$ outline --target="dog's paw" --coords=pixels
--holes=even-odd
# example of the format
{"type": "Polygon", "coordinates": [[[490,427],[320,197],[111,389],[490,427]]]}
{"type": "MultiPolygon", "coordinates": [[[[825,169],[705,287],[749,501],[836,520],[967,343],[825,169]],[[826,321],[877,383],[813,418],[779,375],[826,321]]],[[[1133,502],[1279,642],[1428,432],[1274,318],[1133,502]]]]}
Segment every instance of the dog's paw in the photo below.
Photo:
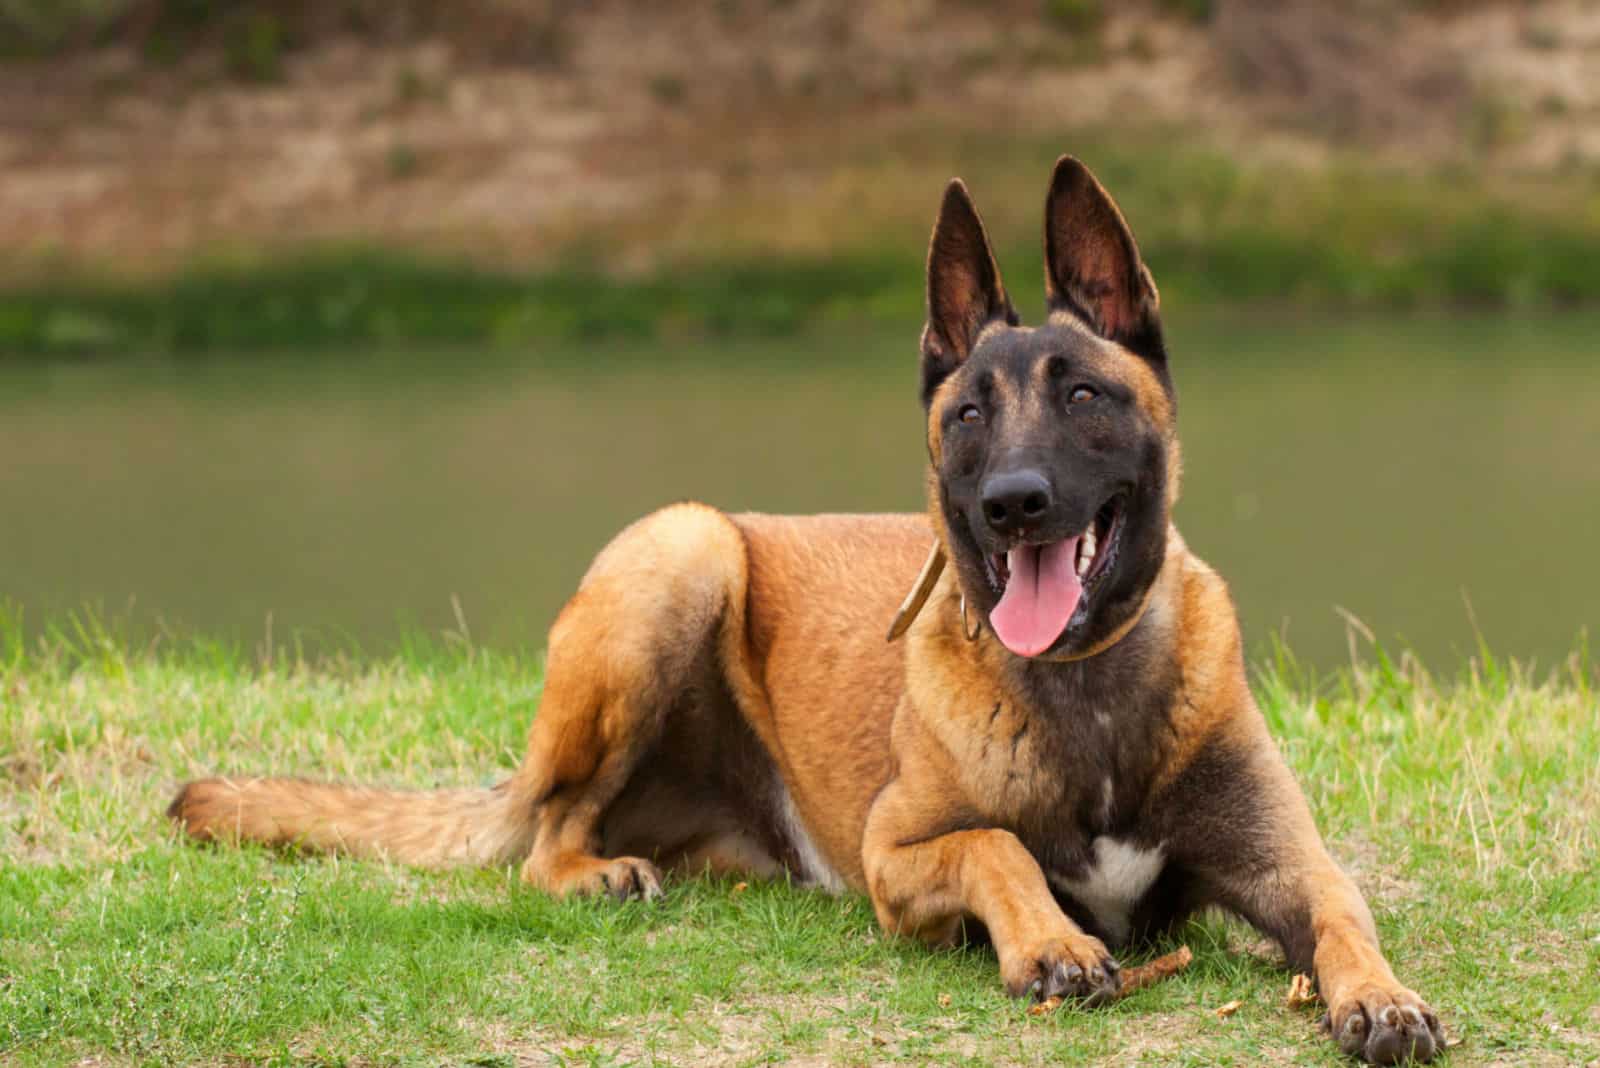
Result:
{"type": "Polygon", "coordinates": [[[621,857],[610,861],[599,871],[599,881],[605,893],[620,901],[636,898],[648,901],[662,897],[661,874],[656,865],[646,860],[630,857],[621,857]]]}
{"type": "Polygon", "coordinates": [[[1099,1005],[1115,997],[1121,986],[1120,966],[1099,939],[1086,935],[1074,934],[1047,939],[1020,952],[1004,954],[1001,961],[1002,976],[1008,993],[1015,997],[1029,996],[1041,1002],[1053,998],[1079,998],[1088,1006],[1099,1005]]]}
{"type": "Polygon", "coordinates": [[[570,856],[549,868],[534,869],[532,859],[523,871],[524,881],[561,897],[576,896],[609,896],[619,901],[636,898],[648,901],[662,896],[660,870],[650,861],[634,857],[603,858],[583,856],[570,856]]]}
{"type": "Polygon", "coordinates": [[[1323,1023],[1344,1052],[1373,1064],[1390,1065],[1404,1061],[1427,1062],[1445,1046],[1445,1036],[1438,1017],[1418,995],[1404,987],[1369,984],[1357,989],[1331,1008],[1323,1023]]]}

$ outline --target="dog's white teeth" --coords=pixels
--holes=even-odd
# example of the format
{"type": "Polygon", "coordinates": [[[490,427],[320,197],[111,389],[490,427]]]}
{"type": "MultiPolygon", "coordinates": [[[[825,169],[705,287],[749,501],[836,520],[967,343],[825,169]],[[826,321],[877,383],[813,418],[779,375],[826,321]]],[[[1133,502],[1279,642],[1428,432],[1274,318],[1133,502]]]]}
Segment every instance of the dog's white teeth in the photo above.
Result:
{"type": "Polygon", "coordinates": [[[1080,543],[1076,571],[1080,579],[1084,577],[1092,564],[1095,557],[1097,546],[1095,534],[1091,528],[1082,537],[1080,543]]]}

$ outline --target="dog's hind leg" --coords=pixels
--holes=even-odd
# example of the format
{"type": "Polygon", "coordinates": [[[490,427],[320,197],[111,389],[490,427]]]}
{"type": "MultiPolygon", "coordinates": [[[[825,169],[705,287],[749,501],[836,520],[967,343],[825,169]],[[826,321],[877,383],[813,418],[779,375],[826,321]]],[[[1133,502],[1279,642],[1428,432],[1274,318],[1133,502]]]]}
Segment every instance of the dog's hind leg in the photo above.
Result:
{"type": "Polygon", "coordinates": [[[694,702],[696,682],[715,670],[723,629],[742,625],[747,556],[741,534],[728,518],[707,506],[681,505],[659,511],[628,528],[603,550],[551,630],[546,685],[516,784],[534,815],[533,845],[521,871],[525,882],[551,893],[652,897],[660,893],[660,873],[650,856],[604,856],[604,828],[608,810],[625,791],[639,766],[663,740],[668,718],[694,702]]]}

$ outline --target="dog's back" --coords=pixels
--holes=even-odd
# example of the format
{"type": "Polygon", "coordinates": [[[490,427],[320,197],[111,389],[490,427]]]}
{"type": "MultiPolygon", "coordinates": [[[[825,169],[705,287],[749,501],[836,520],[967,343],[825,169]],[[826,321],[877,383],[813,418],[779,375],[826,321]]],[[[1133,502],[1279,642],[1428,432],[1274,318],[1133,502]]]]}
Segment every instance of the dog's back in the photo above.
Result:
{"type": "Polygon", "coordinates": [[[385,857],[417,866],[506,864],[525,860],[535,840],[539,807],[570,782],[598,774],[597,757],[613,741],[631,737],[632,762],[643,767],[607,812],[608,835],[619,852],[631,847],[682,865],[770,873],[784,866],[800,878],[829,885],[861,885],[860,838],[868,803],[887,775],[889,723],[903,687],[902,648],[884,643],[882,633],[931,542],[924,515],[729,516],[700,504],[666,507],[628,527],[601,551],[550,632],[550,675],[524,763],[512,777],[491,789],[394,790],[290,778],[214,778],[187,784],[168,812],[192,837],[385,857]],[[717,762],[738,749],[740,760],[717,762]]]}

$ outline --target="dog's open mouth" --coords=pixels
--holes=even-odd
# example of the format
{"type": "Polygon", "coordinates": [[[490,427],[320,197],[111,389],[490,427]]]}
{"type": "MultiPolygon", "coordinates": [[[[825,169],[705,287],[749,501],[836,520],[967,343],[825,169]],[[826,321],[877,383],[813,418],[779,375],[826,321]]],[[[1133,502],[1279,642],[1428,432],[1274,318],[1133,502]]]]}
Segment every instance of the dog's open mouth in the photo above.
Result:
{"type": "Polygon", "coordinates": [[[1038,655],[1053,646],[1072,622],[1086,618],[1087,599],[1116,558],[1124,501],[1120,494],[1104,504],[1086,530],[1073,537],[1040,544],[1020,543],[1003,554],[993,554],[986,558],[988,579],[1000,598],[989,617],[996,634],[1010,651],[1025,658],[1038,655]]]}

